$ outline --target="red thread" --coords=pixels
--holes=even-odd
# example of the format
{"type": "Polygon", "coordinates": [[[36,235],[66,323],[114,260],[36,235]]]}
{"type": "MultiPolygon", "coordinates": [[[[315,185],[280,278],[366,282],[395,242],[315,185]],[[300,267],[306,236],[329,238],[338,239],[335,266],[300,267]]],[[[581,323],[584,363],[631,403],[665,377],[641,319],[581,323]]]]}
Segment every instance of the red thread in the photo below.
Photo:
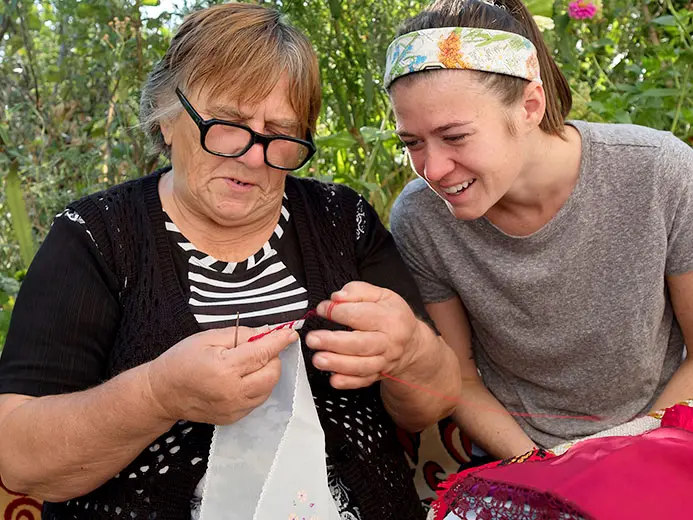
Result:
{"type": "Polygon", "coordinates": [[[312,317],[317,316],[317,312],[314,310],[309,310],[302,318],[290,322],[284,323],[269,330],[261,333],[252,337],[248,339],[248,342],[252,342],[262,338],[271,333],[282,329],[289,328],[294,328],[299,321],[305,320],[312,317]]]}
{"type": "MultiPolygon", "coordinates": [[[[547,414],[536,414],[530,413],[514,412],[507,410],[498,410],[493,408],[487,407],[455,397],[443,394],[429,388],[412,383],[383,372],[381,376],[404,385],[421,392],[452,402],[484,411],[502,414],[508,413],[512,416],[530,418],[563,419],[571,419],[589,421],[599,421],[604,419],[596,416],[579,416],[547,414]]],[[[249,338],[248,342],[253,342],[276,331],[287,328],[293,328],[298,322],[318,315],[315,310],[310,310],[300,319],[282,324],[271,329],[249,338]]],[[[339,303],[334,301],[329,304],[326,314],[327,318],[331,321],[331,313],[335,306],[339,303]]]]}
{"type": "Polygon", "coordinates": [[[326,316],[328,320],[332,321],[332,312],[334,308],[339,302],[333,301],[329,304],[326,314],[326,316]]]}

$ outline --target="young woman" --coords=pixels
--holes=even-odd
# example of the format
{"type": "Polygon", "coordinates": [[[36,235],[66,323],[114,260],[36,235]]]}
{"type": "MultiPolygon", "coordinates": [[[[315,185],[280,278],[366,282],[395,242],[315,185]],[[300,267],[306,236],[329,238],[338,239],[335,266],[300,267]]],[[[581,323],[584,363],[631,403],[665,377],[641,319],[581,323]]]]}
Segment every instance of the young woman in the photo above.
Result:
{"type": "Polygon", "coordinates": [[[693,361],[685,359],[684,341],[693,342],[693,150],[669,133],[632,125],[598,124],[564,120],[572,107],[569,85],[553,60],[530,14],[519,0],[440,0],[404,24],[388,51],[385,79],[397,120],[397,129],[419,178],[406,187],[394,206],[390,225],[401,252],[415,276],[429,312],[447,343],[456,349],[463,375],[465,404],[457,406],[454,421],[486,452],[500,459],[588,435],[693,396],[693,361]]]}

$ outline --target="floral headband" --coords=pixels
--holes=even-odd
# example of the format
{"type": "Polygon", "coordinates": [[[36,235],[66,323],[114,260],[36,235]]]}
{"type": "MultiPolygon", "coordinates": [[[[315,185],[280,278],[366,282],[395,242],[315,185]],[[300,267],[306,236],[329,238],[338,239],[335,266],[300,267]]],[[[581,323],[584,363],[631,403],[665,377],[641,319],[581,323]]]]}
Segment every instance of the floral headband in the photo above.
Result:
{"type": "Polygon", "coordinates": [[[475,28],[450,27],[421,30],[405,34],[395,39],[388,47],[384,82],[386,89],[398,78],[408,74],[430,69],[468,69],[509,75],[541,83],[540,69],[535,46],[526,38],[518,34],[503,31],[475,28]]]}

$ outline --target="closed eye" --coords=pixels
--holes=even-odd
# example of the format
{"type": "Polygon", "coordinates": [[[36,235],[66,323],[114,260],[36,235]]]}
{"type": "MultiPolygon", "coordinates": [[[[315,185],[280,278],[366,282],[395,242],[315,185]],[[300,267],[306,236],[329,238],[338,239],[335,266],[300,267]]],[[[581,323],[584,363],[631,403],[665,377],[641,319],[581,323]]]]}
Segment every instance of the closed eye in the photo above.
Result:
{"type": "Polygon", "coordinates": [[[402,140],[402,142],[403,146],[409,149],[413,149],[422,143],[422,141],[420,140],[402,140]]]}
{"type": "Polygon", "coordinates": [[[265,131],[267,135],[275,137],[295,137],[298,135],[298,131],[294,128],[268,128],[266,127],[265,131]]]}
{"type": "Polygon", "coordinates": [[[445,141],[454,143],[463,141],[469,134],[460,134],[458,135],[444,136],[443,139],[445,141]]]}

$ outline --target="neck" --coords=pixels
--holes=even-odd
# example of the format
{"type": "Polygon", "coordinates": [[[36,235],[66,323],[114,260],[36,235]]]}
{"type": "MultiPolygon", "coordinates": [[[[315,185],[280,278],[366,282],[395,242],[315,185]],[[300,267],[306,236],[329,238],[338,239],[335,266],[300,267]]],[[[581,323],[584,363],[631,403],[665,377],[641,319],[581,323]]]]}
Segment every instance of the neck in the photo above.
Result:
{"type": "Polygon", "coordinates": [[[520,173],[508,192],[489,211],[486,216],[503,230],[510,229],[511,234],[531,234],[539,229],[554,217],[570,196],[578,181],[581,157],[581,139],[579,133],[571,126],[565,125],[565,139],[558,136],[546,134],[538,128],[527,139],[526,149],[530,151],[526,157],[520,173]]]}
{"type": "Polygon", "coordinates": [[[265,212],[257,218],[236,224],[222,224],[209,217],[189,203],[185,198],[178,195],[173,186],[173,175],[171,171],[161,177],[159,184],[159,191],[163,207],[171,219],[185,237],[199,250],[221,261],[236,262],[244,260],[259,250],[270,238],[276,227],[280,215],[282,204],[280,197],[275,208],[271,211],[265,212]]]}

